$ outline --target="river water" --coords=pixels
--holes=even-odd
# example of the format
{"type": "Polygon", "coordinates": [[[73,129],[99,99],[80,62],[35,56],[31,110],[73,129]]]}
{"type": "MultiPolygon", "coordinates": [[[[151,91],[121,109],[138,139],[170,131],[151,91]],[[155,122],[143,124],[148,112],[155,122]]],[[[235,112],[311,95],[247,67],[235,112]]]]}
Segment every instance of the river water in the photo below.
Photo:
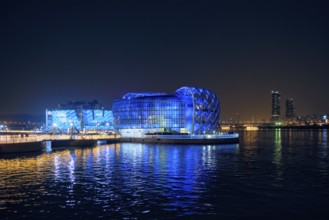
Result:
{"type": "Polygon", "coordinates": [[[48,219],[69,218],[76,219],[94,219],[98,218],[113,219],[279,219],[329,219],[329,151],[327,130],[278,130],[240,132],[240,144],[218,145],[160,145],[123,143],[84,148],[70,148],[52,149],[48,146],[44,152],[20,155],[0,155],[0,219],[48,219]]]}

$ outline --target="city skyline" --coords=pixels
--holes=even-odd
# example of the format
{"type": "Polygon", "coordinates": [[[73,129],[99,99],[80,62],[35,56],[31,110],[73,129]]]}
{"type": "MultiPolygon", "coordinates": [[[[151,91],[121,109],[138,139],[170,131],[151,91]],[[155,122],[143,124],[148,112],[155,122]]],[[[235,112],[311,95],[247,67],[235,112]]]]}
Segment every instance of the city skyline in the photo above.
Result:
{"type": "MultiPolygon", "coordinates": [[[[0,23],[3,31],[0,40],[0,72],[3,79],[0,91],[3,97],[0,114],[43,114],[46,108],[50,108],[70,100],[83,101],[96,99],[106,107],[110,109],[114,99],[119,98],[129,91],[143,92],[148,91],[170,92],[181,86],[196,86],[210,89],[218,96],[221,106],[220,119],[234,118],[237,112],[241,120],[269,120],[271,116],[271,90],[277,90],[282,94],[281,102],[292,96],[297,115],[329,113],[328,90],[326,83],[329,79],[327,75],[329,55],[329,31],[327,26],[329,3],[322,1],[301,1],[297,4],[293,1],[200,1],[150,2],[64,1],[45,2],[41,1],[18,1],[18,4],[9,1],[1,3],[0,23]]],[[[281,116],[286,111],[281,110],[281,116]]]]}

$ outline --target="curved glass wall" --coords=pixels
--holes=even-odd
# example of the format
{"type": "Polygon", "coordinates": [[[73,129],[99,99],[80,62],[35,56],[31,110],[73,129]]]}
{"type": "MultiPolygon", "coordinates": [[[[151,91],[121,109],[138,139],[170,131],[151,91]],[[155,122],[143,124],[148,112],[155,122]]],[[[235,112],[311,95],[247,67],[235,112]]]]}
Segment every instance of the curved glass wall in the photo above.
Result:
{"type": "Polygon", "coordinates": [[[174,95],[168,95],[164,93],[128,93],[121,99],[115,100],[112,108],[114,120],[114,127],[120,131],[120,129],[137,129],[146,131],[146,129],[156,129],[181,131],[185,131],[191,134],[207,134],[216,132],[218,128],[220,109],[219,101],[215,94],[206,89],[194,87],[183,87],[175,91],[174,95]]]}
{"type": "Polygon", "coordinates": [[[217,131],[218,127],[220,111],[220,106],[219,101],[217,97],[214,93],[209,90],[203,88],[193,87],[183,87],[175,91],[176,95],[181,97],[185,97],[191,107],[192,103],[192,124],[191,133],[196,134],[213,133],[217,131]]]}

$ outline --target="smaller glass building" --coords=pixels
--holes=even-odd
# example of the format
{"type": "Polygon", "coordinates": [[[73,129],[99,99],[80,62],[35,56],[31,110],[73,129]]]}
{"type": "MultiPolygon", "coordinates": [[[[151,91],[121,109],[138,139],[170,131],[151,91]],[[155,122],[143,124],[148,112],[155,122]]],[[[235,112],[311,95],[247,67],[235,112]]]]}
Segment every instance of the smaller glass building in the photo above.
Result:
{"type": "Polygon", "coordinates": [[[74,102],[70,101],[65,104],[59,105],[58,108],[50,110],[48,108],[46,111],[46,124],[47,130],[54,129],[54,128],[59,129],[65,132],[73,127],[81,131],[94,130],[113,130],[113,118],[112,111],[106,109],[95,100],[91,102],[74,102]]]}
{"type": "Polygon", "coordinates": [[[156,132],[173,131],[191,134],[211,134],[216,132],[218,128],[220,110],[219,101],[215,94],[208,90],[203,88],[191,87],[182,87],[173,94],[159,93],[128,93],[121,98],[114,101],[112,108],[114,120],[114,128],[123,136],[131,136],[138,137],[150,132],[156,132]]]}

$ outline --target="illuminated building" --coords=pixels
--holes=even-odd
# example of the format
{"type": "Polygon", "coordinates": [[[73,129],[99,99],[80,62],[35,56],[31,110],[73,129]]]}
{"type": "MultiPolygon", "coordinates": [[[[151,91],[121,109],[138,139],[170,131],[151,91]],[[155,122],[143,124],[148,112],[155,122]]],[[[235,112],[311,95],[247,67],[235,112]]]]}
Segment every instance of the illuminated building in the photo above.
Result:
{"type": "Polygon", "coordinates": [[[275,122],[279,122],[280,120],[281,113],[280,109],[281,95],[278,91],[272,91],[272,121],[275,122]]]}
{"type": "Polygon", "coordinates": [[[58,108],[50,110],[48,108],[46,111],[46,126],[48,130],[54,128],[59,129],[65,132],[73,127],[79,130],[106,130],[113,129],[113,118],[112,111],[106,109],[95,100],[91,102],[74,102],[70,101],[65,104],[59,105],[58,108]]]}
{"type": "Polygon", "coordinates": [[[114,101],[112,109],[114,120],[114,126],[122,136],[142,136],[147,133],[152,132],[176,132],[192,134],[211,134],[216,132],[218,127],[220,111],[219,101],[215,94],[208,90],[203,88],[191,87],[182,87],[173,94],[159,93],[128,93],[121,98],[114,101]]]}
{"type": "Polygon", "coordinates": [[[286,117],[287,119],[291,119],[295,118],[295,109],[294,105],[293,100],[292,98],[288,98],[286,101],[286,117]]]}

